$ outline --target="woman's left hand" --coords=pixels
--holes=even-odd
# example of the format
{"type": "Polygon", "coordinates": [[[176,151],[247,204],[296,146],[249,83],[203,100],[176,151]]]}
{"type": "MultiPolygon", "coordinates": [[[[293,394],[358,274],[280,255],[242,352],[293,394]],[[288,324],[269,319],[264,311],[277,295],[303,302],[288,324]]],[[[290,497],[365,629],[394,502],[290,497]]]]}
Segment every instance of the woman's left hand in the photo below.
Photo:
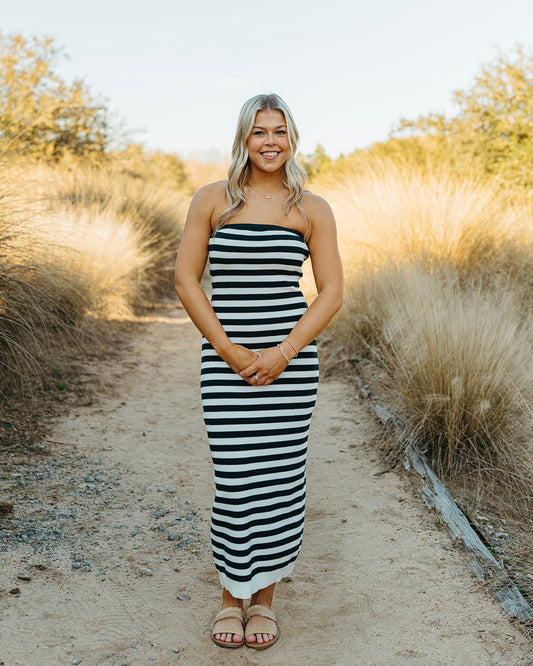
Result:
{"type": "Polygon", "coordinates": [[[270,384],[278,378],[288,364],[278,347],[274,347],[266,348],[256,352],[257,356],[256,360],[249,366],[240,372],[240,376],[248,383],[255,386],[265,386],[270,384]]]}

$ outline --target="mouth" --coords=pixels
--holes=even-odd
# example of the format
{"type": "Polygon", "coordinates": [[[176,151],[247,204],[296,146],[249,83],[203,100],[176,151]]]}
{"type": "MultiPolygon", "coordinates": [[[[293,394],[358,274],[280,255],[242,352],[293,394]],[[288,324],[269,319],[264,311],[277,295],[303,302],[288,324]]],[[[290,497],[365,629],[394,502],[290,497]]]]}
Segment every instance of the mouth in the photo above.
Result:
{"type": "Polygon", "coordinates": [[[274,159],[280,154],[280,150],[279,152],[275,151],[266,151],[264,152],[260,152],[260,155],[266,159],[274,159]]]}

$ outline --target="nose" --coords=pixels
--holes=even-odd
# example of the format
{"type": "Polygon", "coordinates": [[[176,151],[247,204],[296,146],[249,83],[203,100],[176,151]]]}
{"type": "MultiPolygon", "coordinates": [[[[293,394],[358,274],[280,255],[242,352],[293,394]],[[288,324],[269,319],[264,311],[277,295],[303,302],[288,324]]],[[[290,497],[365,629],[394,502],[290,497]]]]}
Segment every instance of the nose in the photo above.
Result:
{"type": "Polygon", "coordinates": [[[269,145],[274,145],[276,142],[276,137],[274,132],[271,132],[267,134],[266,140],[266,144],[269,145]]]}

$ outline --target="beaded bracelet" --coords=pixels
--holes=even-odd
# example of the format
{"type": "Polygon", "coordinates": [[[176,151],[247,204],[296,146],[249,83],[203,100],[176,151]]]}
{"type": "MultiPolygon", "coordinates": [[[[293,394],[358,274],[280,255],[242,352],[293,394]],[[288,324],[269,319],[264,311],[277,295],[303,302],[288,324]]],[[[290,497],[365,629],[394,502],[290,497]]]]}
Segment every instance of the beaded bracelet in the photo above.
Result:
{"type": "Polygon", "coordinates": [[[288,363],[290,363],[290,360],[286,355],[281,347],[279,343],[277,345],[282,355],[287,362],[288,363]]]}
{"type": "Polygon", "coordinates": [[[285,340],[284,338],[284,342],[287,342],[291,347],[295,353],[295,358],[298,354],[298,352],[297,350],[294,346],[287,337],[285,340]]]}

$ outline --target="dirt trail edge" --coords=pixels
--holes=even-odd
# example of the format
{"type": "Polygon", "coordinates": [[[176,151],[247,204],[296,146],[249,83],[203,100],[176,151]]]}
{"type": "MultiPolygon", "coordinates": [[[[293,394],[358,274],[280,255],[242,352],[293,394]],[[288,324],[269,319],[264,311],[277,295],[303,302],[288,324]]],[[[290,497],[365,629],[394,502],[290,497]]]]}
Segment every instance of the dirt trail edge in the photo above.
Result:
{"type": "Polygon", "coordinates": [[[199,398],[199,336],[182,310],[170,305],[140,319],[134,325],[139,329],[122,363],[95,363],[86,369],[109,387],[94,406],[78,407],[54,426],[55,451],[9,479],[16,513],[0,520],[5,536],[0,555],[0,663],[23,666],[66,664],[253,664],[296,665],[304,664],[375,665],[532,664],[531,644],[471,577],[464,555],[454,550],[446,533],[434,526],[434,519],[395,473],[381,473],[380,462],[367,444],[377,427],[343,382],[323,380],[311,429],[309,452],[307,513],[303,549],[292,576],[278,584],[274,607],[281,627],[281,640],[264,654],[245,648],[231,652],[215,647],[209,636],[210,620],[219,603],[219,588],[209,546],[209,514],[213,491],[212,471],[199,398]]]}

